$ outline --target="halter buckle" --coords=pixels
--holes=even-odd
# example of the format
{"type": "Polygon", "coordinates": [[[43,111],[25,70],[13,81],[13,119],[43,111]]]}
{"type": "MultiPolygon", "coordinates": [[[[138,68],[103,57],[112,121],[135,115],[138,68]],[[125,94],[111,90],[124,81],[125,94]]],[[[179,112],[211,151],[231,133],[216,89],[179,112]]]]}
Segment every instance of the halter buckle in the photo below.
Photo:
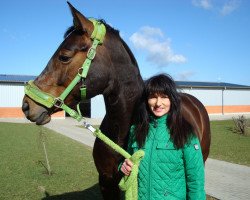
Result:
{"type": "Polygon", "coordinates": [[[90,47],[87,53],[87,57],[88,59],[93,60],[96,54],[96,49],[92,47],[90,47]]]}
{"type": "Polygon", "coordinates": [[[60,107],[64,104],[63,100],[62,100],[58,97],[56,98],[55,98],[53,103],[55,107],[60,108],[62,108],[60,107]]]}

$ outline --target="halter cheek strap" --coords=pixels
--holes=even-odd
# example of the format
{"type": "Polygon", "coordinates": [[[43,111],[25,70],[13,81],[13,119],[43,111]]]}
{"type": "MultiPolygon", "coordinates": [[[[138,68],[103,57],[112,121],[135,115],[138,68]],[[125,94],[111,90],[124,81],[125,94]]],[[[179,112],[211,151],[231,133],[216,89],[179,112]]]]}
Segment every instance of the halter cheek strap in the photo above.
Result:
{"type": "Polygon", "coordinates": [[[89,19],[93,24],[94,25],[94,29],[92,33],[91,38],[93,41],[92,45],[89,49],[85,60],[81,67],[80,69],[79,67],[78,73],[75,77],[67,87],[61,94],[59,97],[55,97],[52,95],[48,93],[42,91],[35,85],[33,81],[29,81],[27,85],[25,87],[25,94],[35,101],[39,103],[48,108],[50,108],[54,106],[62,109],[66,112],[72,117],[79,121],[83,118],[82,117],[79,107],[79,103],[77,106],[77,111],[74,110],[67,106],[64,102],[65,99],[73,89],[80,80],[82,79],[83,84],[80,89],[81,97],[82,100],[86,99],[86,89],[85,80],[87,76],[90,66],[96,54],[96,48],[103,43],[106,32],[106,30],[105,26],[101,22],[94,19],[89,19]]]}
{"type": "Polygon", "coordinates": [[[91,39],[93,40],[92,46],[88,51],[86,59],[82,65],[83,66],[79,69],[82,69],[82,73],[81,76],[83,79],[83,84],[81,88],[80,89],[81,95],[81,99],[86,99],[86,89],[85,80],[87,76],[91,63],[94,58],[96,54],[96,50],[97,46],[102,44],[104,40],[106,32],[106,29],[104,25],[98,21],[97,21],[94,19],[90,18],[89,20],[92,22],[95,28],[91,35],[91,39]]]}

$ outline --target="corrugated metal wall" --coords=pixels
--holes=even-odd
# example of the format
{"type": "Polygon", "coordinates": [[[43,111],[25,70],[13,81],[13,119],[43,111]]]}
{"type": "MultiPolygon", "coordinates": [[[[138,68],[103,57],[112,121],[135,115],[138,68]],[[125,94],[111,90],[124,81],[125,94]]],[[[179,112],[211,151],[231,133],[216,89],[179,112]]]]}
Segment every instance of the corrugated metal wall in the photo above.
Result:
{"type": "Polygon", "coordinates": [[[222,103],[222,91],[220,90],[215,90],[197,89],[182,89],[181,91],[185,93],[186,93],[190,94],[194,96],[199,100],[205,105],[215,106],[216,105],[221,105],[222,103]]]}
{"type": "MultiPolygon", "coordinates": [[[[247,109],[247,113],[250,108],[250,90],[246,90],[242,89],[240,90],[236,90],[228,89],[230,90],[214,89],[205,89],[207,88],[198,89],[194,88],[190,89],[178,89],[182,92],[188,93],[194,96],[200,100],[205,106],[210,106],[214,107],[219,106],[225,106],[225,110],[227,106],[242,106],[248,106],[243,109],[247,109]]],[[[17,107],[21,108],[22,104],[22,100],[24,95],[24,89],[23,84],[18,84],[10,83],[12,84],[4,83],[0,83],[0,107],[4,108],[13,107],[17,107]]],[[[91,118],[103,118],[106,112],[103,97],[101,94],[91,99],[91,118]]]]}
{"type": "Polygon", "coordinates": [[[103,118],[105,116],[106,112],[104,100],[103,95],[99,95],[95,96],[95,97],[91,99],[91,118],[103,118]]]}
{"type": "Polygon", "coordinates": [[[0,86],[0,97],[1,95],[0,102],[0,107],[21,107],[22,105],[22,101],[24,94],[24,88],[23,84],[13,84],[1,83],[0,86]]]}
{"type": "Polygon", "coordinates": [[[224,90],[224,105],[250,105],[250,90],[224,90]]]}
{"type": "Polygon", "coordinates": [[[250,90],[242,90],[244,89],[238,90],[232,90],[208,89],[199,89],[193,88],[195,89],[181,89],[180,91],[190,94],[194,96],[200,100],[205,106],[218,106],[223,104],[224,105],[250,105],[250,90]]]}

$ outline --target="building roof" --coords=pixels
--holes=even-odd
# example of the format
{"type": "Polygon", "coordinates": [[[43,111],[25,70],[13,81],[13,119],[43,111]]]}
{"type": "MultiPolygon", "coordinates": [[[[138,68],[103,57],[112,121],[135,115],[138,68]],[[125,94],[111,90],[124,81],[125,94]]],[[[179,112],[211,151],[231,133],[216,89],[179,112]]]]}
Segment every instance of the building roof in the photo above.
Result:
{"type": "Polygon", "coordinates": [[[27,75],[12,75],[0,74],[0,82],[3,83],[26,83],[30,80],[34,80],[36,77],[37,76],[27,75]]]}
{"type": "Polygon", "coordinates": [[[250,86],[236,84],[221,82],[203,82],[185,81],[175,81],[177,86],[177,87],[184,88],[208,88],[225,89],[250,89],[250,86]]]}
{"type": "MultiPolygon", "coordinates": [[[[178,88],[205,88],[224,89],[250,89],[250,86],[235,84],[220,82],[204,82],[186,81],[175,81],[178,88]]],[[[25,84],[26,83],[30,80],[34,80],[36,77],[37,76],[27,75],[12,75],[0,74],[0,83],[21,83],[25,84]]]]}

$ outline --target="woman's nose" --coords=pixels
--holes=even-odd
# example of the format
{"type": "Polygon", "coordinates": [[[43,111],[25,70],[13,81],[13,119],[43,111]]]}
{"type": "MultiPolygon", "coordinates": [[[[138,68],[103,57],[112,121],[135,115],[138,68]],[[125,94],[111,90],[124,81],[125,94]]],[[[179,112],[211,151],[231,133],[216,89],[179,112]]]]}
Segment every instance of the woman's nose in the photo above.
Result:
{"type": "Polygon", "coordinates": [[[156,101],[156,105],[159,106],[162,104],[162,100],[161,97],[157,97],[156,101]]]}

